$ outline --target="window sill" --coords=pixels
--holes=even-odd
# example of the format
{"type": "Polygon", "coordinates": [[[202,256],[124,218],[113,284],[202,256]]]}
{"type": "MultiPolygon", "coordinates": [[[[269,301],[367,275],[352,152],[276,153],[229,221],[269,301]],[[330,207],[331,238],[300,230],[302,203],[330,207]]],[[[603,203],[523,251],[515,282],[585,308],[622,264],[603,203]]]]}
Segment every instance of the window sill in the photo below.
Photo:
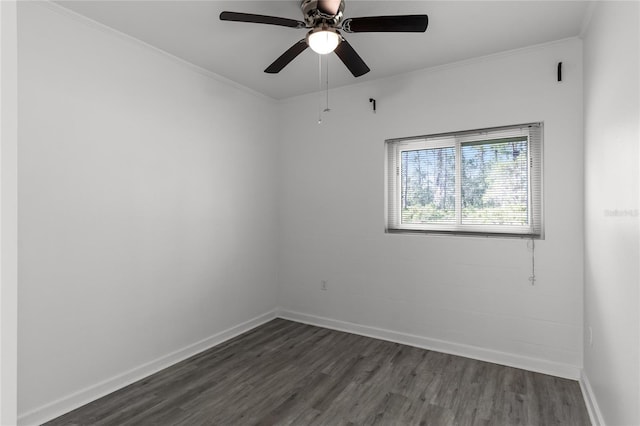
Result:
{"type": "Polygon", "coordinates": [[[544,240],[544,235],[538,234],[506,233],[499,232],[457,231],[431,230],[399,229],[386,229],[385,234],[404,235],[440,236],[469,237],[496,238],[521,239],[527,239],[544,240]]]}

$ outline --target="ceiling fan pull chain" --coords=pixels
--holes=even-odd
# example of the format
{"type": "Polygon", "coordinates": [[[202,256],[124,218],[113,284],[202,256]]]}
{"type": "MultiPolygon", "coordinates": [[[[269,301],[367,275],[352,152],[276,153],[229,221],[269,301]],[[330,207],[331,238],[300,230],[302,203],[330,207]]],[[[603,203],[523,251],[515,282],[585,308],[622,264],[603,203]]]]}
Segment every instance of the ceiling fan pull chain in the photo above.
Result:
{"type": "Polygon", "coordinates": [[[323,112],[328,112],[330,111],[329,104],[329,58],[327,57],[325,63],[326,61],[326,107],[323,112]]]}
{"type": "Polygon", "coordinates": [[[318,106],[318,124],[322,124],[322,55],[316,55],[318,56],[319,84],[318,89],[319,87],[318,93],[319,91],[318,106]]]}

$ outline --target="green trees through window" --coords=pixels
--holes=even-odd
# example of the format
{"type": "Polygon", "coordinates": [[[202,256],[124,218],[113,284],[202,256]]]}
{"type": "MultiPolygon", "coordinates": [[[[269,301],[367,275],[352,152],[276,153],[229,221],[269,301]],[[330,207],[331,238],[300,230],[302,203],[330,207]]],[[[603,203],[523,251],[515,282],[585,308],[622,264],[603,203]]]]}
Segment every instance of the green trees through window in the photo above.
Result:
{"type": "Polygon", "coordinates": [[[528,151],[527,140],[519,140],[465,145],[461,146],[462,194],[462,224],[471,224],[516,225],[522,226],[527,225],[529,221],[528,209],[529,203],[529,180],[528,151]]]}
{"type": "MultiPolygon", "coordinates": [[[[461,220],[462,224],[527,225],[529,220],[528,211],[529,200],[528,175],[528,148],[527,139],[521,140],[478,142],[461,145],[461,220]]],[[[401,170],[401,183],[402,223],[456,223],[456,164],[454,147],[446,147],[406,151],[402,151],[401,170]]]]}
{"type": "Polygon", "coordinates": [[[456,218],[455,211],[455,149],[451,147],[406,151],[402,151],[402,176],[401,180],[402,190],[402,223],[455,223],[456,218]]]}

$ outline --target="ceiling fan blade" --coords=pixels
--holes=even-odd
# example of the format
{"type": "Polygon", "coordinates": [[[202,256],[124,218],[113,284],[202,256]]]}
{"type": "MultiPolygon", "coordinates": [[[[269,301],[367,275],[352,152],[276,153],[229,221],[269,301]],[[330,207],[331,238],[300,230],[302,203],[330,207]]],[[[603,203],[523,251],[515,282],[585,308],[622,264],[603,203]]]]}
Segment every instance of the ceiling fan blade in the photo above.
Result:
{"type": "Polygon", "coordinates": [[[223,11],[220,15],[220,20],[227,21],[267,24],[295,28],[306,28],[306,23],[299,21],[293,19],[269,16],[254,14],[235,12],[223,11]]]}
{"type": "Polygon", "coordinates": [[[286,51],[270,65],[263,72],[275,74],[279,72],[294,59],[308,47],[305,39],[303,39],[298,42],[292,46],[286,51]]]}
{"type": "Polygon", "coordinates": [[[348,33],[373,32],[425,32],[428,25],[428,15],[396,15],[394,16],[377,16],[345,19],[342,24],[342,29],[348,33]]]}
{"type": "Polygon", "coordinates": [[[370,71],[370,69],[358,54],[348,42],[343,38],[334,51],[349,70],[356,78],[363,75],[370,71]]]}

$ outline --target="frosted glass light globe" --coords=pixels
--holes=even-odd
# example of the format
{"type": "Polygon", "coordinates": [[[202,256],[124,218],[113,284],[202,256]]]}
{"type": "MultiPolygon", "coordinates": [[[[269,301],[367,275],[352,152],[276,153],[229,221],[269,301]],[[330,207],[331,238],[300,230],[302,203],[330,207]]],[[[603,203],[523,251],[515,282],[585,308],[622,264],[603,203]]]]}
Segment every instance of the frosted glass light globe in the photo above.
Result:
{"type": "Polygon", "coordinates": [[[338,33],[334,31],[329,31],[324,30],[320,31],[310,32],[307,37],[307,42],[310,48],[314,51],[319,54],[327,54],[333,52],[340,42],[340,37],[338,33]]]}

